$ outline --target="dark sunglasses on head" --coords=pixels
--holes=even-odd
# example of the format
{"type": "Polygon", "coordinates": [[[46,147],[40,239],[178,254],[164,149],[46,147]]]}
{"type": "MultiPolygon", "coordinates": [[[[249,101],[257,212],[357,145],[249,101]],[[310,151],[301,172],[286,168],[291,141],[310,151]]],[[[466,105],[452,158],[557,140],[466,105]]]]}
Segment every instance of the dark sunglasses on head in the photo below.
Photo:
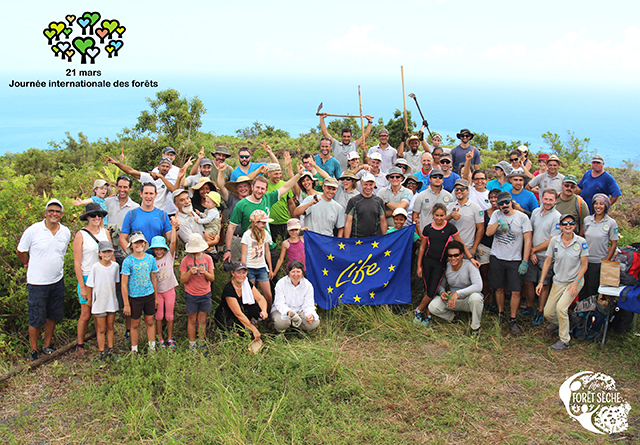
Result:
{"type": "Polygon", "coordinates": [[[504,200],[499,202],[498,203],[499,206],[509,205],[511,202],[511,200],[504,200]]]}
{"type": "Polygon", "coordinates": [[[559,224],[562,226],[575,226],[576,224],[576,222],[574,221],[564,221],[559,224]]]}
{"type": "Polygon", "coordinates": [[[442,175],[433,175],[432,174],[431,179],[442,179],[445,177],[442,175]]]}

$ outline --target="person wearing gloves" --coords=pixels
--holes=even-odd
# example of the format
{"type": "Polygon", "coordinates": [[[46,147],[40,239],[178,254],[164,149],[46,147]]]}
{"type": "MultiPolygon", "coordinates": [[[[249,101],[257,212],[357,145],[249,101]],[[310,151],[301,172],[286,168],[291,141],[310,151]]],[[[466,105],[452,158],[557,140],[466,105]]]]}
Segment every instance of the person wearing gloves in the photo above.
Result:
{"type": "Polygon", "coordinates": [[[528,261],[532,246],[532,227],[529,219],[524,213],[514,210],[512,197],[509,191],[501,191],[497,197],[499,210],[493,212],[486,230],[486,236],[494,236],[490,254],[490,261],[489,278],[491,287],[494,291],[499,312],[500,323],[506,322],[506,317],[504,313],[505,285],[505,280],[511,293],[509,328],[513,335],[520,335],[522,332],[516,321],[517,312],[519,308],[523,275],[528,271],[528,261]]]}
{"type": "Polygon", "coordinates": [[[445,280],[441,282],[439,289],[441,297],[433,299],[429,305],[429,311],[434,315],[452,322],[457,320],[456,311],[470,312],[472,317],[471,332],[472,337],[477,337],[479,334],[484,301],[482,293],[482,279],[478,268],[473,265],[468,261],[463,261],[464,245],[458,241],[452,241],[446,248],[448,262],[444,276],[445,280]],[[445,291],[447,283],[449,287],[449,293],[445,291]]]}
{"type": "Polygon", "coordinates": [[[568,313],[569,307],[584,285],[584,276],[588,267],[588,258],[589,254],[588,245],[584,238],[574,233],[574,229],[577,223],[576,217],[570,214],[563,214],[560,218],[561,235],[557,235],[551,238],[547,251],[540,280],[536,288],[538,296],[542,292],[544,279],[553,261],[554,267],[553,284],[546,304],[544,308],[544,316],[552,325],[546,329],[551,330],[558,326],[559,340],[550,347],[558,352],[569,348],[570,336],[569,332],[570,324],[568,313]]]}
{"type": "Polygon", "coordinates": [[[293,260],[288,267],[288,275],[279,280],[275,287],[275,297],[271,312],[271,316],[274,323],[274,328],[279,332],[283,332],[290,327],[299,328],[305,331],[310,331],[317,328],[320,320],[315,308],[314,291],[312,284],[304,277],[304,267],[301,261],[293,260]]]}

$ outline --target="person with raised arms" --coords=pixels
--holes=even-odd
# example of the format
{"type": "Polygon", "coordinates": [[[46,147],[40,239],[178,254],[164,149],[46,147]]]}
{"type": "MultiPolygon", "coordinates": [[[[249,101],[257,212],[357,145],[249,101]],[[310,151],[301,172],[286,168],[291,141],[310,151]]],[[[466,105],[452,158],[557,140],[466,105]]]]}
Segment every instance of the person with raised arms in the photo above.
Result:
{"type": "Polygon", "coordinates": [[[340,164],[341,171],[344,171],[348,169],[347,158],[348,153],[354,151],[358,152],[358,147],[362,146],[364,141],[370,134],[374,117],[369,115],[363,116],[367,119],[368,124],[364,131],[364,135],[352,142],[352,130],[347,127],[343,128],[341,132],[341,140],[339,141],[330,134],[325,123],[325,118],[329,115],[326,113],[320,113],[320,126],[323,136],[331,139],[332,145],[333,156],[340,164]]]}
{"type": "MultiPolygon", "coordinates": [[[[236,181],[241,176],[248,176],[252,172],[258,169],[262,166],[267,164],[261,162],[255,163],[250,161],[252,155],[248,147],[241,147],[238,152],[239,166],[231,172],[230,179],[232,181],[236,181]]],[[[272,150],[269,146],[265,145],[263,147],[268,154],[271,162],[277,163],[278,161],[272,150]]]]}

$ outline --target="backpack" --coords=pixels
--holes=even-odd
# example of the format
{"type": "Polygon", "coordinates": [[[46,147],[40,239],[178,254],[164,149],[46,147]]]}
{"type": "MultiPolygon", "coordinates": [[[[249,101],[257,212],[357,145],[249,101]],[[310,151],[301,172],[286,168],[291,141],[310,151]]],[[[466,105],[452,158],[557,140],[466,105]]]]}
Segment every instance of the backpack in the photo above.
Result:
{"type": "Polygon", "coordinates": [[[629,246],[621,248],[619,252],[613,260],[620,262],[620,285],[631,286],[640,285],[639,274],[640,276],[640,247],[639,243],[635,243],[629,246]]]}
{"type": "Polygon", "coordinates": [[[572,337],[582,340],[595,339],[601,334],[607,317],[608,308],[599,303],[597,295],[592,295],[586,299],[578,302],[574,310],[571,314],[570,319],[572,323],[572,337]]]}

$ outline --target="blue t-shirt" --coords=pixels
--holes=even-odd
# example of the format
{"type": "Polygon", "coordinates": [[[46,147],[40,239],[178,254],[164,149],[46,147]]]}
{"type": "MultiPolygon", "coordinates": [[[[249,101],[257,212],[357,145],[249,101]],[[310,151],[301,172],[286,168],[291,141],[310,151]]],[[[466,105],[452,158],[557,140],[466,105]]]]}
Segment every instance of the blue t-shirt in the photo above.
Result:
{"type": "MultiPolygon", "coordinates": [[[[96,196],[92,196],[91,199],[94,203],[96,203],[100,204],[102,210],[108,212],[107,204],[105,199],[96,196]]],[[[103,223],[105,227],[108,223],[108,215],[104,215],[103,222],[103,223]]]]}
{"type": "Polygon", "coordinates": [[[523,189],[520,193],[516,194],[513,193],[513,190],[510,191],[514,201],[515,201],[525,210],[531,213],[534,209],[539,207],[538,201],[533,193],[530,191],[523,189]]]}
{"type": "Polygon", "coordinates": [[[455,173],[451,173],[451,175],[450,176],[443,179],[443,188],[447,191],[451,193],[452,193],[454,188],[455,182],[457,179],[461,179],[459,175],[455,173]]]}
{"type": "Polygon", "coordinates": [[[416,194],[420,192],[425,190],[430,183],[430,173],[426,175],[423,172],[421,168],[415,175],[421,182],[422,183],[422,187],[416,191],[416,194]]]}
{"type": "Polygon", "coordinates": [[[580,194],[589,208],[590,213],[593,213],[592,200],[594,195],[598,193],[602,193],[610,197],[621,196],[621,191],[615,179],[606,171],[596,178],[593,178],[591,174],[593,170],[590,170],[585,173],[578,186],[581,190],[580,194]]]}
{"type": "Polygon", "coordinates": [[[248,172],[246,173],[241,170],[239,166],[232,172],[230,177],[230,181],[236,181],[240,176],[244,176],[256,170],[262,166],[267,164],[260,162],[261,163],[256,163],[250,162],[248,172]]]}
{"type": "Polygon", "coordinates": [[[128,285],[129,297],[135,298],[148,296],[154,293],[154,288],[152,283],[150,274],[158,271],[156,260],[149,254],[145,254],[143,259],[136,258],[131,254],[123,261],[121,274],[129,276],[128,285]]]}
{"type": "Polygon", "coordinates": [[[494,189],[498,189],[501,191],[507,191],[511,192],[512,188],[512,184],[507,181],[504,185],[501,186],[501,185],[497,179],[493,179],[487,183],[486,189],[490,191],[494,189]]]}
{"type": "Polygon", "coordinates": [[[122,227],[121,233],[129,234],[135,231],[141,231],[149,244],[154,236],[165,236],[166,233],[171,231],[172,227],[168,215],[165,211],[155,208],[149,212],[145,211],[141,208],[137,208],[128,212],[125,216],[122,227]]]}
{"type": "Polygon", "coordinates": [[[317,166],[319,167],[331,176],[337,179],[341,176],[341,168],[340,164],[334,157],[330,157],[324,164],[319,154],[317,154],[314,158],[317,166]]]}
{"type": "MultiPolygon", "coordinates": [[[[452,171],[455,173],[459,173],[461,168],[463,167],[466,162],[466,155],[472,148],[471,144],[466,150],[459,145],[451,150],[452,162],[452,171]]],[[[481,163],[480,150],[476,147],[471,163],[471,165],[478,165],[481,163]]]]}

